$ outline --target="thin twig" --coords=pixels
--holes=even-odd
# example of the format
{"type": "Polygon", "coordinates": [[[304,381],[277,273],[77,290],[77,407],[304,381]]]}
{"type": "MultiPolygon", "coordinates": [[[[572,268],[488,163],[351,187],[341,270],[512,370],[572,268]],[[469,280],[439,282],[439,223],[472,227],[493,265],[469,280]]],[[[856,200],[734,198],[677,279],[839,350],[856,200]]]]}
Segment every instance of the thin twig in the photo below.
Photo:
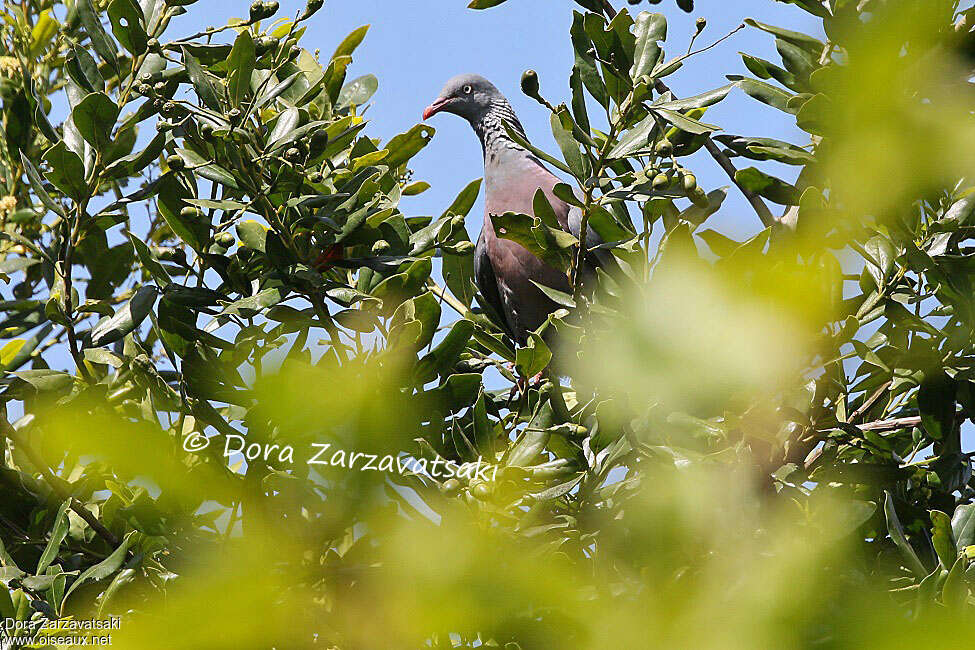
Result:
{"type": "Polygon", "coordinates": [[[918,426],[922,421],[920,416],[907,417],[875,421],[856,425],[858,429],[865,431],[892,431],[909,427],[918,426]]]}
{"type": "Polygon", "coordinates": [[[888,389],[893,382],[889,380],[883,384],[868,398],[865,401],[848,419],[849,423],[854,424],[865,414],[888,389]]]}
{"type": "Polygon", "coordinates": [[[428,279],[427,285],[429,290],[446,303],[460,315],[465,318],[470,312],[463,304],[432,279],[428,279]]]}

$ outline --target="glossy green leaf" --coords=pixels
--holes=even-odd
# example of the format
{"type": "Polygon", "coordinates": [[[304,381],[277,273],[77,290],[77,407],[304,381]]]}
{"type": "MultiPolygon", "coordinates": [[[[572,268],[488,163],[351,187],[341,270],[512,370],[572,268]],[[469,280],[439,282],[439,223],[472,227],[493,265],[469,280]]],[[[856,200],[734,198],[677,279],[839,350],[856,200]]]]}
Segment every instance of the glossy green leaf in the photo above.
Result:
{"type": "Polygon", "coordinates": [[[221,91],[216,80],[206,72],[196,57],[195,58],[185,46],[182,50],[184,66],[198,96],[205,106],[216,111],[221,110],[221,91]]]}
{"type": "Polygon", "coordinates": [[[636,41],[633,65],[630,70],[631,79],[636,82],[642,75],[647,75],[656,67],[661,55],[661,49],[658,42],[666,40],[667,32],[667,24],[666,17],[662,14],[647,12],[641,12],[636,18],[634,30],[636,41]]]}
{"type": "Polygon", "coordinates": [[[228,67],[229,71],[227,88],[230,101],[234,106],[239,106],[251,91],[251,79],[256,62],[255,48],[253,39],[249,31],[245,30],[238,35],[228,58],[228,67]]]}
{"type": "Polygon", "coordinates": [[[72,500],[68,499],[62,502],[54,518],[54,522],[49,534],[49,539],[39,559],[35,573],[39,575],[44,573],[48,566],[50,566],[56,556],[60,546],[67,534],[69,529],[69,524],[67,512],[72,500]]]}
{"type": "Polygon", "coordinates": [[[140,288],[133,297],[110,318],[99,323],[91,332],[91,343],[95,348],[110,344],[121,339],[141,325],[152,309],[158,294],[158,289],[152,285],[147,285],[140,288]]]}
{"type": "Polygon", "coordinates": [[[86,195],[88,190],[85,180],[85,170],[81,158],[67,147],[64,141],[60,141],[44,154],[44,160],[50,169],[44,174],[52,184],[68,196],[78,201],[82,200],[86,195]]]}
{"type": "Polygon", "coordinates": [[[768,175],[753,167],[739,170],[735,173],[735,180],[745,188],[775,203],[786,205],[796,205],[799,195],[798,190],[790,184],[768,175]]]}
{"type": "Polygon", "coordinates": [[[72,110],[72,118],[76,127],[86,141],[99,152],[104,152],[110,143],[113,130],[120,111],[119,107],[104,93],[90,93],[72,110]]]}
{"type": "Polygon", "coordinates": [[[135,55],[143,54],[146,50],[148,39],[143,22],[144,18],[141,9],[134,0],[113,0],[108,8],[108,13],[112,26],[113,35],[126,50],[135,55]]]}
{"type": "Polygon", "coordinates": [[[92,47],[105,62],[110,64],[114,69],[118,70],[117,47],[114,41],[103,28],[98,14],[94,8],[91,0],[77,0],[77,6],[78,14],[88,34],[92,47]]]}

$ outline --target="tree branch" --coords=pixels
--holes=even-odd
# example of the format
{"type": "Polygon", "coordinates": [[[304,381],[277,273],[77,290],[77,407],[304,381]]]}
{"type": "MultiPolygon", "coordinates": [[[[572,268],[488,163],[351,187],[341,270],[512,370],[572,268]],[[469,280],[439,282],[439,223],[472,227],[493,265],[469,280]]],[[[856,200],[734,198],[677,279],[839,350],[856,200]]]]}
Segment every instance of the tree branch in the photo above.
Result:
{"type": "Polygon", "coordinates": [[[609,1],[610,0],[599,0],[599,2],[602,6],[604,12],[608,15],[611,20],[616,17],[617,13],[616,11],[609,1]]]}

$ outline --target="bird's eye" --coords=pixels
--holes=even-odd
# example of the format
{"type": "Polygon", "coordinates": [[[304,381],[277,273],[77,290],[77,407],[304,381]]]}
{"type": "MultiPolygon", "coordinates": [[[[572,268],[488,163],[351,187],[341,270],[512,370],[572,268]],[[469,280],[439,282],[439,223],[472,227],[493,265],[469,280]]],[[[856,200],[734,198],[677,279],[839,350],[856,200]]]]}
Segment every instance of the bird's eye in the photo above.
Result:
{"type": "Polygon", "coordinates": [[[462,90],[466,94],[471,94],[472,90],[472,86],[470,85],[465,85],[462,90]]]}

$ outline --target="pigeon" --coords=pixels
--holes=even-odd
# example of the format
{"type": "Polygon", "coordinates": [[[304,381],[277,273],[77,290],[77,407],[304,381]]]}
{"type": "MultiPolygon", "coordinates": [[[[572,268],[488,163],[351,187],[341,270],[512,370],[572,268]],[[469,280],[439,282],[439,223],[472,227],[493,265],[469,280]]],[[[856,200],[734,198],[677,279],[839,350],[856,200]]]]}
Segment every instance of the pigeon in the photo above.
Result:
{"type": "MultiPolygon", "coordinates": [[[[565,293],[573,292],[565,272],[549,265],[518,243],[497,236],[491,217],[509,212],[534,215],[533,200],[538,190],[542,190],[555,213],[561,228],[580,237],[582,211],[554,195],[554,187],[562,181],[548,170],[538,158],[512,138],[505,129],[505,122],[527,140],[524,130],[508,100],[490,81],[477,74],[462,74],[449,79],[437,99],[422,112],[424,121],[441,112],[452,113],[466,119],[480,139],[484,158],[485,215],[474,253],[474,280],[483,298],[503,322],[497,323],[520,345],[526,345],[529,333],[541,326],[550,314],[562,307],[544,293],[535,283],[565,293]]],[[[582,277],[591,274],[595,266],[607,260],[590,253],[585,261],[582,277]]],[[[587,251],[604,242],[589,227],[587,234],[587,251]]],[[[598,251],[608,257],[608,250],[598,251]]]]}

